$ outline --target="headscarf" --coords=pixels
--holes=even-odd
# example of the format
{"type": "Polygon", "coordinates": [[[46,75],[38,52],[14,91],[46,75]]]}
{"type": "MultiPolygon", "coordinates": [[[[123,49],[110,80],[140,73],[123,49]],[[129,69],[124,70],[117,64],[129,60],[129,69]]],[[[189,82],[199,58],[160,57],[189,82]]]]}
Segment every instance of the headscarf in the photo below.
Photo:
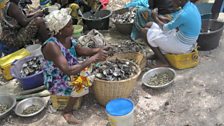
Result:
{"type": "Polygon", "coordinates": [[[58,33],[59,33],[59,31],[65,27],[71,19],[71,14],[70,16],[71,9],[67,8],[61,8],[63,9],[53,11],[48,15],[45,17],[46,24],[50,31],[55,35],[58,33]]]}
{"type": "Polygon", "coordinates": [[[9,0],[0,0],[0,9],[3,9],[4,8],[6,4],[9,0]]]}

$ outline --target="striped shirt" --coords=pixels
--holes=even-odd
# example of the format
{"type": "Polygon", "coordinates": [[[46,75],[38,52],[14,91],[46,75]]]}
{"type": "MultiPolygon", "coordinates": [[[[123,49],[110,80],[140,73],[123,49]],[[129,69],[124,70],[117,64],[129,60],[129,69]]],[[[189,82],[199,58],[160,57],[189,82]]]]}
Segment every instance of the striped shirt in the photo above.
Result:
{"type": "Polygon", "coordinates": [[[178,28],[179,29],[176,35],[176,36],[182,43],[186,44],[191,45],[195,44],[197,40],[200,33],[201,27],[201,16],[197,8],[193,3],[189,2],[187,2],[183,8],[174,14],[173,13],[174,17],[173,20],[172,20],[166,24],[164,24],[163,29],[165,31],[174,29],[178,28]]]}

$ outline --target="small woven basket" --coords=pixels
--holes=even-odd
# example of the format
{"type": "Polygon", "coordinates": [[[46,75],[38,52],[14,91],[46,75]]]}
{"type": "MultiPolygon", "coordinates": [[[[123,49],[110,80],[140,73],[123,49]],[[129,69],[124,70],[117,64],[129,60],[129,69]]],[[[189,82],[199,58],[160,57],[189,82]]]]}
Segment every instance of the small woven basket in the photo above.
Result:
{"type": "Polygon", "coordinates": [[[137,68],[137,74],[128,79],[119,81],[111,81],[101,80],[97,78],[95,78],[93,86],[93,89],[96,100],[97,98],[98,103],[104,106],[106,105],[106,103],[113,99],[118,98],[125,98],[129,97],[134,88],[137,83],[138,76],[140,75],[141,71],[140,67],[136,64],[133,62],[132,62],[137,68]]]}

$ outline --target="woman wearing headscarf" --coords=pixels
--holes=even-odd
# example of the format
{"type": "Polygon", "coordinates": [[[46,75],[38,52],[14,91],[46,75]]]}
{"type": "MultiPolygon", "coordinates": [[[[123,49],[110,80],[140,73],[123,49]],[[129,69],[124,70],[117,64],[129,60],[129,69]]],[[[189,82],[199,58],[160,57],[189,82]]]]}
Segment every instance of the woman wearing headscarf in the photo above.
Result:
{"type": "MultiPolygon", "coordinates": [[[[105,60],[107,56],[106,48],[92,48],[94,49],[87,48],[83,48],[76,43],[75,39],[72,38],[73,30],[72,20],[69,9],[63,9],[57,10],[52,12],[45,18],[47,26],[54,35],[54,36],[49,38],[42,46],[42,52],[44,56],[45,60],[44,67],[44,83],[50,92],[54,95],[65,96],[69,96],[69,100],[67,105],[64,110],[63,115],[65,119],[68,123],[76,124],[81,122],[75,118],[72,114],[72,110],[76,99],[88,93],[88,85],[81,81],[83,79],[81,77],[79,81],[77,86],[75,86],[70,82],[74,79],[70,76],[79,76],[81,71],[92,64],[96,62],[105,60]],[[78,62],[77,57],[79,56],[91,56],[88,59],[80,63],[78,62]]],[[[86,79],[88,83],[88,76],[86,79]]]]}
{"type": "Polygon", "coordinates": [[[48,37],[49,39],[49,32],[46,27],[46,26],[42,17],[43,15],[42,11],[37,12],[33,15],[26,15],[23,11],[23,10],[19,5],[20,0],[10,0],[10,1],[6,3],[5,7],[1,10],[3,14],[0,21],[2,28],[2,34],[1,41],[2,39],[1,45],[2,45],[9,49],[13,49],[16,50],[22,47],[31,42],[32,39],[39,39],[40,42],[44,42],[48,37]]]}
{"type": "Polygon", "coordinates": [[[147,23],[147,27],[142,29],[142,32],[146,35],[148,44],[153,51],[156,57],[165,64],[168,65],[168,63],[166,59],[163,54],[170,53],[177,54],[190,53],[195,48],[196,42],[200,33],[201,27],[201,16],[197,8],[193,3],[188,0],[173,0],[175,8],[181,8],[180,10],[172,14],[174,15],[174,16],[172,20],[168,22],[163,22],[165,21],[161,20],[156,9],[152,11],[152,16],[154,20],[157,23],[151,22],[147,23]]]}

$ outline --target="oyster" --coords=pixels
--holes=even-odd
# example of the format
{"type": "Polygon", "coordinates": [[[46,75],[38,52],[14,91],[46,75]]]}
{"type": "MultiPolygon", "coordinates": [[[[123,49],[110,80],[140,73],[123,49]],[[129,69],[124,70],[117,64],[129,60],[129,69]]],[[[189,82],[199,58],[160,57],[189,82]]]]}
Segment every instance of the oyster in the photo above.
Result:
{"type": "Polygon", "coordinates": [[[131,10],[122,14],[115,14],[112,19],[113,22],[121,24],[128,23],[134,23],[134,19],[136,15],[136,9],[129,9],[131,10]]]}
{"type": "Polygon", "coordinates": [[[8,108],[8,106],[4,104],[0,104],[0,113],[4,113],[8,108]]]}
{"type": "Polygon", "coordinates": [[[99,64],[94,68],[93,73],[95,76],[97,78],[109,81],[118,81],[122,80],[127,79],[133,76],[137,73],[137,67],[132,63],[128,61],[125,61],[117,59],[116,60],[108,61],[105,62],[99,65],[99,64]]]}
{"type": "Polygon", "coordinates": [[[39,73],[42,69],[41,63],[43,59],[40,55],[39,57],[35,57],[32,59],[28,61],[22,65],[22,68],[20,72],[21,77],[24,77],[29,76],[33,74],[39,73]]]}
{"type": "Polygon", "coordinates": [[[156,74],[149,79],[147,83],[150,85],[157,86],[165,84],[171,81],[172,79],[172,78],[169,73],[165,72],[163,73],[156,74]]]}
{"type": "Polygon", "coordinates": [[[22,114],[26,115],[34,113],[38,111],[38,109],[39,111],[41,107],[38,105],[32,105],[28,107],[24,110],[23,110],[22,114]]]}

